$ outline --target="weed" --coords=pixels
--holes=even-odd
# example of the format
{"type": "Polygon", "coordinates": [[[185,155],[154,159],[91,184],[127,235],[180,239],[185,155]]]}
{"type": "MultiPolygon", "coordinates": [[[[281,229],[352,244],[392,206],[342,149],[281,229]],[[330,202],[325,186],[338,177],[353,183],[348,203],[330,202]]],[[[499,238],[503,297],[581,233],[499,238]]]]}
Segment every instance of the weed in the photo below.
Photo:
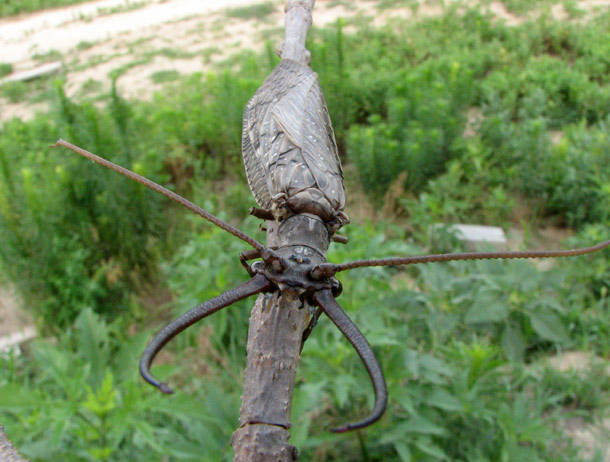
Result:
{"type": "Polygon", "coordinates": [[[157,84],[167,82],[171,82],[175,81],[180,77],[180,73],[175,70],[160,70],[162,71],[157,71],[153,73],[150,77],[153,82],[157,84]]]}
{"type": "Polygon", "coordinates": [[[41,53],[36,53],[32,55],[32,59],[45,63],[48,62],[58,61],[61,60],[62,56],[61,52],[60,52],[56,50],[49,50],[49,51],[41,53]]]}
{"type": "Polygon", "coordinates": [[[13,70],[13,67],[11,63],[0,63],[0,78],[5,76],[11,74],[13,70]]]}
{"type": "Polygon", "coordinates": [[[26,99],[28,92],[28,85],[24,82],[18,81],[5,83],[0,88],[0,93],[12,103],[15,103],[23,101],[26,99]]]}
{"type": "Polygon", "coordinates": [[[95,94],[100,92],[103,86],[102,82],[90,78],[82,84],[81,88],[81,92],[84,94],[95,94]]]}
{"type": "Polygon", "coordinates": [[[262,19],[272,14],[275,10],[275,5],[271,2],[263,2],[241,7],[236,7],[226,10],[226,16],[231,18],[248,19],[262,19]]]}
{"type": "Polygon", "coordinates": [[[76,46],[77,50],[82,51],[92,48],[96,44],[95,42],[85,41],[80,41],[76,46]]]}
{"type": "Polygon", "coordinates": [[[23,13],[36,11],[38,10],[70,5],[84,2],[85,0],[23,0],[18,2],[6,1],[0,2],[0,17],[17,15],[23,13]]]}
{"type": "Polygon", "coordinates": [[[206,63],[210,63],[213,56],[216,55],[222,54],[222,50],[220,48],[216,47],[209,47],[201,51],[201,54],[203,58],[203,62],[206,63]]]}
{"type": "Polygon", "coordinates": [[[583,17],[586,13],[586,11],[580,8],[577,1],[572,0],[567,0],[563,2],[563,6],[570,18],[575,19],[583,17]]]}

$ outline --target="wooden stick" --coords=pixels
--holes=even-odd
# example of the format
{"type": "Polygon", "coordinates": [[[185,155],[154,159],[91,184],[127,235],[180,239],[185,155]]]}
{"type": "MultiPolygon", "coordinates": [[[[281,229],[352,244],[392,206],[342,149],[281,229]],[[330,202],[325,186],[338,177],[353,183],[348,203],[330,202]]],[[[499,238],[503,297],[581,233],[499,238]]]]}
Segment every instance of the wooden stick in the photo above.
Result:
{"type": "Polygon", "coordinates": [[[0,460],[4,462],[27,462],[27,460],[20,455],[8,439],[5,433],[2,425],[0,425],[0,460]]]}
{"type": "MultiPolygon", "coordinates": [[[[300,355],[302,335],[309,322],[311,310],[298,299],[292,300],[276,292],[272,295],[262,295],[257,299],[251,315],[247,348],[247,360],[239,421],[240,427],[233,433],[234,462],[291,462],[297,460],[297,449],[289,443],[290,414],[295,377],[300,355]]],[[[311,15],[315,0],[288,0],[286,4],[286,36],[281,53],[282,59],[289,59],[308,64],[311,55],[305,47],[305,39],[312,22],[311,15]]],[[[267,246],[272,248],[278,239],[276,222],[269,220],[267,224],[267,246]]]]}

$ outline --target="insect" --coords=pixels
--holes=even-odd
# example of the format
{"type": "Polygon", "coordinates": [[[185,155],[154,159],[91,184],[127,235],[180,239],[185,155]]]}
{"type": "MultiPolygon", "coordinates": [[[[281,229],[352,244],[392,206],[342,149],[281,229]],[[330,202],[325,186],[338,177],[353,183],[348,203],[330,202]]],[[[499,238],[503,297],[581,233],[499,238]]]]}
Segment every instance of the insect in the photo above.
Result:
{"type": "Polygon", "coordinates": [[[321,314],[325,313],[351,343],[363,362],[372,382],[375,395],[374,407],[366,418],[331,430],[341,432],[362,428],[376,422],[385,412],[388,397],[386,384],[380,364],[367,340],[335,300],[341,294],[341,284],[335,277],[336,273],[361,267],[399,265],[458,260],[565,257],[586,254],[600,250],[610,245],[610,240],[588,248],[554,251],[465,253],[398,257],[357,261],[335,264],[326,261],[326,253],[331,241],[347,242],[336,232],[350,221],[344,212],[345,196],[343,174],[330,118],[317,76],[307,65],[284,59],[272,72],[248,103],[244,113],[242,137],[242,153],[249,186],[260,208],[253,208],[251,213],[277,227],[277,242],[265,245],[175,193],[141,176],[61,139],[53,146],[64,146],[87,158],[139,182],[177,202],[250,245],[253,249],[240,254],[240,262],[251,276],[249,280],[199,305],[171,322],[156,335],[144,351],[140,361],[140,373],[145,380],[165,393],[172,393],[171,388],[154,377],[149,370],[157,353],[176,335],[194,323],[237,301],[258,293],[278,291],[307,301],[319,309],[302,336],[304,342],[321,314]],[[247,262],[253,259],[261,259],[251,264],[247,262]]]}

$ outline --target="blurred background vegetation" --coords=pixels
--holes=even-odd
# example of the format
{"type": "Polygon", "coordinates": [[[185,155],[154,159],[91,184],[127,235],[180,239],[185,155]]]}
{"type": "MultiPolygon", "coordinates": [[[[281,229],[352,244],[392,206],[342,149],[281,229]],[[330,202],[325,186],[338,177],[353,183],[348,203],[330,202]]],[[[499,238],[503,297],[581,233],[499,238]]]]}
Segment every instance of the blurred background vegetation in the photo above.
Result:
{"type": "MultiPolygon", "coordinates": [[[[211,73],[179,78],[147,102],[124,100],[114,86],[101,102],[66,98],[61,80],[52,84],[53,110],[29,121],[9,120],[0,129],[0,274],[18,288],[43,337],[27,346],[22,354],[0,356],[0,421],[21,451],[33,460],[232,460],[229,441],[237,422],[251,299],[222,311],[180,336],[160,358],[154,370],[182,390],[172,397],[161,396],[137,377],[137,360],[151,334],[172,317],[245,279],[236,257],[245,245],[126,179],[49,145],[60,136],[163,184],[263,239],[247,209],[254,204],[245,180],[240,153],[241,116],[244,105],[278,61],[273,53],[243,53],[211,73]]],[[[433,224],[461,222],[495,225],[524,231],[524,247],[585,246],[610,237],[610,15],[607,11],[582,21],[558,21],[548,14],[512,27],[478,10],[447,7],[441,15],[377,28],[357,19],[312,31],[308,45],[329,105],[345,170],[353,223],[344,230],[351,240],[347,246],[332,245],[328,259],[338,262],[366,257],[460,250],[459,242],[433,224]],[[551,227],[570,239],[545,243],[541,230],[551,227]]],[[[345,290],[339,301],[376,349],[388,381],[391,402],[383,420],[361,432],[337,436],[326,429],[367,413],[373,398],[367,375],[351,347],[327,319],[322,319],[305,346],[295,392],[292,438],[303,460],[436,461],[580,461],[578,447],[565,436],[565,423],[573,418],[595,423],[609,416],[610,268],[607,252],[541,267],[531,262],[461,262],[404,268],[364,269],[341,275],[345,290]],[[566,350],[585,351],[598,358],[577,373],[553,370],[546,359],[566,350]]],[[[518,12],[525,6],[513,0],[506,5],[518,12]]],[[[604,460],[600,450],[592,458],[604,460]]]]}

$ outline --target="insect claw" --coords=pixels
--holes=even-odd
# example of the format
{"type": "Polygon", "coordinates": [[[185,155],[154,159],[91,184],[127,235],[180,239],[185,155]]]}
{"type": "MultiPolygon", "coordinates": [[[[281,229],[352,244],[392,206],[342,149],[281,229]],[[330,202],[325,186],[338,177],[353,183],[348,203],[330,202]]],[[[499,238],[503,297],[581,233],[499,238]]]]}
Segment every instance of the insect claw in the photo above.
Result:
{"type": "Polygon", "coordinates": [[[264,261],[271,266],[272,270],[279,273],[284,271],[287,266],[287,264],[285,260],[273,250],[266,248],[261,252],[261,256],[264,261]]]}

